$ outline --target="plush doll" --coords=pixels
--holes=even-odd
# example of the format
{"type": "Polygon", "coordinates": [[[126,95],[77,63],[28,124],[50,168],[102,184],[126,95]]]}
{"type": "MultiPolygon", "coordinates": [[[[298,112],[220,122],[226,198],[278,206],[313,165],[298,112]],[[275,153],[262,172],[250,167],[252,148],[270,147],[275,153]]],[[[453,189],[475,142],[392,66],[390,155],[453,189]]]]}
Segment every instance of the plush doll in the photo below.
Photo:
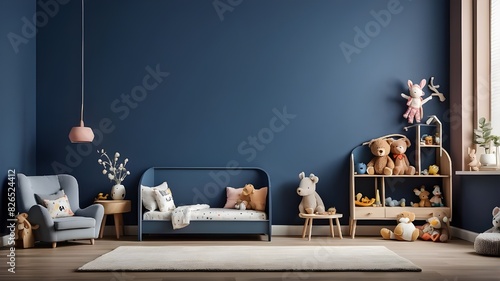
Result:
{"type": "Polygon", "coordinates": [[[246,184],[242,190],[242,191],[239,198],[236,203],[235,206],[236,209],[245,210],[249,209],[248,210],[252,209],[251,199],[252,195],[253,194],[255,189],[253,185],[251,184],[246,184]]]}
{"type": "Polygon", "coordinates": [[[16,246],[24,248],[30,248],[34,247],[35,239],[33,231],[40,227],[37,225],[31,225],[27,219],[29,214],[25,213],[21,213],[16,216],[17,221],[16,230],[16,246]]]}
{"type": "Polygon", "coordinates": [[[438,175],[439,170],[439,166],[435,165],[430,165],[428,169],[428,174],[431,175],[438,175]]]}
{"type": "Polygon", "coordinates": [[[440,188],[440,186],[436,185],[435,185],[433,190],[432,192],[433,196],[429,201],[431,202],[431,206],[434,207],[443,207],[444,205],[442,202],[443,197],[440,188]]]}
{"type": "Polygon", "coordinates": [[[415,175],[415,167],[410,165],[409,161],[405,153],[407,148],[411,146],[411,143],[409,139],[404,137],[397,140],[395,140],[390,143],[391,151],[394,163],[393,175],[415,175]]]}
{"type": "Polygon", "coordinates": [[[398,224],[393,231],[386,228],[382,228],[380,232],[382,237],[385,239],[388,239],[404,241],[415,241],[419,235],[419,231],[412,222],[415,220],[415,214],[411,212],[405,211],[397,215],[397,220],[398,224]]]}
{"type": "Polygon", "coordinates": [[[429,197],[430,193],[426,190],[425,191],[425,186],[422,185],[420,189],[416,188],[413,190],[416,195],[419,196],[420,201],[419,203],[415,203],[411,202],[411,206],[416,207],[431,207],[431,203],[429,197]]]}
{"type": "Polygon", "coordinates": [[[426,80],[422,78],[420,84],[415,84],[410,80],[408,80],[409,96],[401,92],[401,96],[407,100],[407,105],[408,107],[406,111],[402,116],[409,121],[407,122],[411,124],[415,121],[419,124],[423,115],[423,105],[432,99],[432,95],[424,99],[422,98],[424,95],[423,89],[426,84],[426,80]]]}
{"type": "Polygon", "coordinates": [[[441,211],[439,212],[434,212],[431,217],[427,219],[427,223],[422,226],[416,227],[419,231],[419,236],[422,240],[438,242],[447,242],[449,239],[449,233],[448,224],[449,220],[445,212],[441,211]]]}
{"type": "Polygon", "coordinates": [[[389,157],[391,147],[390,146],[391,139],[379,138],[370,141],[368,145],[371,151],[374,156],[371,161],[367,165],[367,173],[370,175],[379,174],[388,175],[392,175],[394,167],[394,163],[390,156],[389,157]]]}
{"type": "Polygon", "coordinates": [[[355,166],[355,173],[358,174],[365,174],[366,172],[367,167],[365,163],[356,163],[355,166]]]}
{"type": "Polygon", "coordinates": [[[495,207],[492,212],[493,218],[492,222],[493,226],[492,228],[484,232],[487,233],[500,233],[500,207],[495,207]]]}
{"type": "Polygon", "coordinates": [[[392,197],[387,197],[385,200],[385,205],[391,207],[399,206],[404,207],[406,206],[405,202],[406,202],[405,198],[403,198],[400,200],[399,201],[391,198],[392,197]]]}
{"type": "Polygon", "coordinates": [[[325,207],[323,201],[319,195],[316,191],[316,185],[320,179],[318,177],[311,173],[309,177],[305,177],[305,172],[300,172],[299,177],[300,181],[299,186],[297,189],[297,194],[302,197],[301,203],[299,205],[299,212],[309,214],[325,214],[325,207]]]}
{"type": "Polygon", "coordinates": [[[480,161],[477,158],[476,154],[476,150],[469,147],[468,148],[468,154],[470,162],[468,164],[470,172],[471,171],[479,171],[479,169],[481,165],[480,161]]]}

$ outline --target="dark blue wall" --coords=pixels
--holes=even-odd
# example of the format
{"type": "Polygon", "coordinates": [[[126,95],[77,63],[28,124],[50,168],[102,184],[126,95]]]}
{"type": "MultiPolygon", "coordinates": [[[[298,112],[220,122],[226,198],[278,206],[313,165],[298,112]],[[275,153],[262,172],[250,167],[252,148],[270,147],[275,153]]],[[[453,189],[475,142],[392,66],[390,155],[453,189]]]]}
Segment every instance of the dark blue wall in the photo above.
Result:
{"type": "Polygon", "coordinates": [[[5,224],[10,217],[8,211],[8,191],[8,182],[9,170],[23,171],[27,173],[32,174],[36,172],[35,159],[36,109],[36,78],[35,71],[36,49],[36,37],[28,28],[24,29],[25,24],[22,18],[29,19],[36,13],[34,0],[1,0],[0,5],[0,33],[1,37],[0,44],[0,95],[1,99],[0,106],[0,180],[2,184],[0,195],[1,206],[0,219],[1,233],[6,233],[5,224]]]}
{"type": "MultiPolygon", "coordinates": [[[[37,46],[37,174],[66,172],[76,176],[80,182],[82,203],[91,203],[97,192],[109,192],[111,184],[100,172],[97,149],[104,148],[110,152],[118,151],[130,160],[129,165],[132,175],[124,181],[130,199],[136,204],[138,180],[142,172],[150,166],[223,166],[236,162],[238,166],[260,166],[271,175],[274,210],[273,224],[300,224],[297,214],[300,199],[295,192],[300,171],[320,176],[318,191],[328,206],[336,206],[339,212],[348,214],[349,152],[363,141],[390,133],[403,133],[405,102],[399,94],[407,91],[406,80],[417,82],[434,75],[442,93],[448,93],[449,75],[449,4],[446,0],[399,1],[378,0],[338,1],[271,0],[229,1],[235,5],[218,6],[219,15],[211,0],[137,1],[86,0],[85,99],[85,122],[98,133],[93,145],[71,145],[67,136],[72,126],[78,125],[80,104],[80,1],[71,1],[39,32],[37,46]],[[161,71],[163,75],[143,82],[153,70],[161,71]],[[250,144],[255,136],[259,144],[250,144]]],[[[445,132],[450,130],[444,112],[450,106],[435,99],[426,104],[426,114],[437,114],[445,123],[445,132]]],[[[137,220],[135,213],[125,215],[126,224],[135,224],[137,220]]]]}

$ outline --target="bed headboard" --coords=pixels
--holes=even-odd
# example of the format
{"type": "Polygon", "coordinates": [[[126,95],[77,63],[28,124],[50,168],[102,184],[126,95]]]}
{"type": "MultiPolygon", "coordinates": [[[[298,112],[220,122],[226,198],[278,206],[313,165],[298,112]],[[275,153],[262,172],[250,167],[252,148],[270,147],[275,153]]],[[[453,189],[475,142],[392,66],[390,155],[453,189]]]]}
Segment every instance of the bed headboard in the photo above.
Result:
{"type": "MultiPolygon", "coordinates": [[[[266,211],[270,217],[271,203],[271,186],[269,175],[263,169],[255,167],[153,167],[146,170],[143,174],[139,183],[138,192],[139,202],[142,202],[141,192],[141,185],[150,186],[156,186],[166,181],[171,190],[176,206],[198,204],[207,204],[215,208],[224,206],[226,201],[226,186],[238,188],[243,186],[249,183],[253,184],[255,188],[268,187],[268,193],[266,205],[266,211]]],[[[142,203],[138,204],[142,209],[142,203]]]]}

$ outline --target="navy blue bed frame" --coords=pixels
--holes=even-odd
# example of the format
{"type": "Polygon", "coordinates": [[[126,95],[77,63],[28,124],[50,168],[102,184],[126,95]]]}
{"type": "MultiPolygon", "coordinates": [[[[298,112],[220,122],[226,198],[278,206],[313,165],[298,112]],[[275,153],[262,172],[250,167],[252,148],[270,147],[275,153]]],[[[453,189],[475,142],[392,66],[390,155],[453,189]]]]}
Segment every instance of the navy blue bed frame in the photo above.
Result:
{"type": "Polygon", "coordinates": [[[244,234],[267,235],[270,242],[272,226],[271,222],[272,214],[271,185],[269,175],[262,168],[246,167],[153,167],[146,170],[141,177],[138,188],[138,196],[139,200],[138,207],[138,240],[142,241],[144,234],[166,234],[170,235],[183,234],[244,234]],[[166,180],[172,193],[176,206],[199,204],[207,204],[214,208],[222,208],[226,202],[226,186],[237,188],[242,187],[246,184],[251,183],[257,188],[268,187],[266,210],[267,220],[253,221],[246,220],[216,221],[191,221],[187,227],[174,230],[171,221],[161,220],[143,220],[143,213],[148,210],[142,207],[141,185],[152,187],[160,184],[166,180]]]}

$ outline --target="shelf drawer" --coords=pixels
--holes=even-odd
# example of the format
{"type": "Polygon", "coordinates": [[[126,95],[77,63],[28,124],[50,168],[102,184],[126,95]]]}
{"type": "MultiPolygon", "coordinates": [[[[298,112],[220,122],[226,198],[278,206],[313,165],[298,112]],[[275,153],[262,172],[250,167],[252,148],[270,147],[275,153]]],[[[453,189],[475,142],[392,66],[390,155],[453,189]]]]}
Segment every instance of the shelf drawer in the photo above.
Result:
{"type": "Polygon", "coordinates": [[[440,210],[443,211],[449,216],[450,212],[449,208],[445,207],[386,207],[386,217],[389,218],[396,218],[398,214],[399,214],[404,211],[414,212],[416,219],[426,219],[432,216],[432,213],[440,210]]]}
{"type": "Polygon", "coordinates": [[[362,218],[384,218],[385,216],[385,212],[383,207],[356,207],[355,210],[355,216],[357,219],[362,218]]]}

